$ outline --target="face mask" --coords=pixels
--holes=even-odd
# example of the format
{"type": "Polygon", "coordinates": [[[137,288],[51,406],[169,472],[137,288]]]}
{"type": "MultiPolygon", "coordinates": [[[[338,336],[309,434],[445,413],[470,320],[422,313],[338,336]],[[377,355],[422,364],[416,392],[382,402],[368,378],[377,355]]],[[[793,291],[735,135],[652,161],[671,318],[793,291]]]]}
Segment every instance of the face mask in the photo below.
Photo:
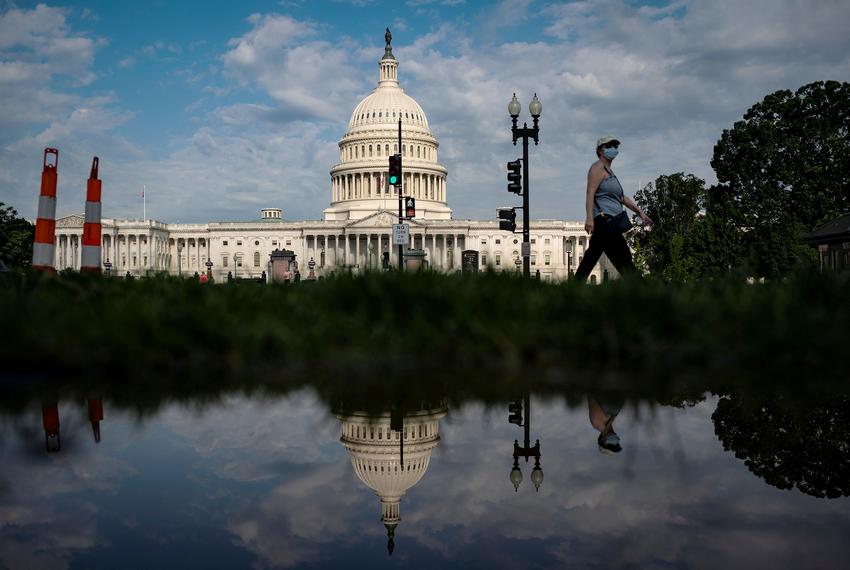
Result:
{"type": "Polygon", "coordinates": [[[615,159],[618,155],[618,149],[614,148],[606,148],[604,149],[603,150],[603,155],[610,160],[611,160],[615,159]]]}

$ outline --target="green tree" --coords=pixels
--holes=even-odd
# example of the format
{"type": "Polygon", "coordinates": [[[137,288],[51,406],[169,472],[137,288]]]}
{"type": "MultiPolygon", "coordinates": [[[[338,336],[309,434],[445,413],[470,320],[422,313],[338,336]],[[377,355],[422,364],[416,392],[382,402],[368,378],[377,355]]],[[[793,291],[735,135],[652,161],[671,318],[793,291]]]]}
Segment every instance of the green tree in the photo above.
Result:
{"type": "Polygon", "coordinates": [[[753,271],[758,276],[781,276],[799,265],[812,254],[799,243],[801,235],[817,225],[850,209],[850,83],[827,81],[807,84],[794,92],[783,90],[769,95],[749,109],[743,118],[723,133],[715,147],[711,164],[717,174],[719,199],[708,207],[708,213],[714,215],[719,211],[738,228],[753,271]]]}
{"type": "Polygon", "coordinates": [[[635,201],[655,223],[650,228],[632,232],[630,239],[638,260],[642,261],[651,274],[676,279],[683,278],[687,272],[685,260],[683,260],[685,236],[691,231],[703,206],[705,197],[705,185],[704,181],[690,174],[676,173],[671,175],[661,175],[652,183],[647,184],[636,193],[635,201]]]}
{"type": "Polygon", "coordinates": [[[9,266],[18,267],[30,267],[32,259],[32,247],[35,229],[33,224],[18,216],[15,209],[0,202],[0,259],[9,266]]]}

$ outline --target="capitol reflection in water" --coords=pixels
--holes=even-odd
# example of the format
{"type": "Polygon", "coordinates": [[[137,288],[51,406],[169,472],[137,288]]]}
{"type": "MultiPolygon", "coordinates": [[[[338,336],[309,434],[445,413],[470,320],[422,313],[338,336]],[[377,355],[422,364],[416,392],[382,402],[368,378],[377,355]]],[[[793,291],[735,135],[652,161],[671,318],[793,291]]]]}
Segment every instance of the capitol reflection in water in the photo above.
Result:
{"type": "Polygon", "coordinates": [[[391,556],[394,549],[394,536],[396,528],[401,521],[400,504],[402,498],[408,490],[419,482],[427,470],[432,452],[439,442],[439,420],[446,416],[447,410],[443,404],[433,408],[403,414],[385,413],[373,415],[363,412],[337,413],[337,418],[342,422],[340,440],[350,456],[352,465],[359,479],[380,497],[381,521],[387,529],[387,549],[391,556]]]}

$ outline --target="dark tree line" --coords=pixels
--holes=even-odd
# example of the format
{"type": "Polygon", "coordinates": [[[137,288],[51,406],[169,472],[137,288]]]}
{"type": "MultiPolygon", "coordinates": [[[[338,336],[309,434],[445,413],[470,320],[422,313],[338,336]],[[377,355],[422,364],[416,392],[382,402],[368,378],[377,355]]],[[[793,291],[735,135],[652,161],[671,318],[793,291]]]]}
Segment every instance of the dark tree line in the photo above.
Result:
{"type": "Polygon", "coordinates": [[[680,173],[660,177],[637,193],[636,201],[657,222],[651,230],[635,232],[631,239],[639,259],[651,273],[670,279],[702,278],[733,270],[760,277],[782,276],[812,261],[815,253],[800,241],[803,235],[818,225],[850,210],[850,83],[827,81],[808,84],[794,92],[783,90],[771,94],[749,109],[742,119],[723,132],[715,148],[711,163],[719,183],[709,188],[698,178],[680,173]]]}

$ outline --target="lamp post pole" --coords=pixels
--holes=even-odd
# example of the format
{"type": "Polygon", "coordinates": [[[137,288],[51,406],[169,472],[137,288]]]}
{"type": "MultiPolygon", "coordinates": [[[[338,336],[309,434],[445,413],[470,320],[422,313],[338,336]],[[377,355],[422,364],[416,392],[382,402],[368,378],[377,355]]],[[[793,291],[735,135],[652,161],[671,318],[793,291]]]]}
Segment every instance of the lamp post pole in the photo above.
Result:
{"type": "MultiPolygon", "coordinates": [[[[399,117],[398,124],[398,151],[400,162],[399,177],[400,175],[399,183],[397,187],[399,204],[399,224],[404,224],[403,209],[403,192],[404,186],[403,182],[404,178],[403,162],[401,159],[402,153],[402,124],[401,117],[399,117]]],[[[403,270],[403,250],[404,246],[399,243],[398,250],[398,257],[399,271],[403,270]]]]}
{"type": "MultiPolygon", "coordinates": [[[[533,457],[535,461],[531,476],[531,480],[537,493],[543,481],[543,472],[540,464],[541,456],[539,438],[532,447],[530,443],[530,428],[531,424],[530,411],[530,394],[526,393],[523,397],[524,419],[522,426],[524,430],[524,441],[521,447],[515,439],[513,453],[513,466],[509,478],[516,492],[523,478],[519,465],[519,458],[524,457],[527,463],[529,458],[533,457]]],[[[512,419],[512,423],[516,423],[512,419]]]]}
{"type": "Polygon", "coordinates": [[[543,108],[535,92],[533,100],[529,105],[529,111],[533,119],[533,127],[529,128],[525,122],[520,129],[517,122],[520,110],[520,105],[515,93],[508,107],[512,122],[512,137],[514,146],[521,137],[523,145],[523,154],[522,158],[523,168],[523,235],[522,254],[523,274],[525,278],[530,278],[530,225],[529,202],[529,177],[528,148],[529,138],[534,139],[534,145],[538,144],[539,127],[538,120],[543,108]]]}

